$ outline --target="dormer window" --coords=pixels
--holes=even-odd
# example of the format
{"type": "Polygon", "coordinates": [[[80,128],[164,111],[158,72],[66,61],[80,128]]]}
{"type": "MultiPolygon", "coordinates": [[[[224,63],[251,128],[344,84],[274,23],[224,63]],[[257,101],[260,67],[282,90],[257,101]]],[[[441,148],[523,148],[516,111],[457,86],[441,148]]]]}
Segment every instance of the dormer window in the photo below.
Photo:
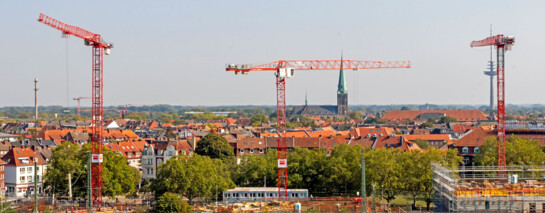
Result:
{"type": "Polygon", "coordinates": [[[468,147],[463,147],[462,149],[462,153],[467,154],[468,152],[468,147]]]}
{"type": "Polygon", "coordinates": [[[475,147],[474,150],[475,155],[476,154],[480,152],[479,147],[475,147]]]}
{"type": "Polygon", "coordinates": [[[240,151],[239,149],[240,153],[244,153],[244,149],[240,149],[240,151]]]}

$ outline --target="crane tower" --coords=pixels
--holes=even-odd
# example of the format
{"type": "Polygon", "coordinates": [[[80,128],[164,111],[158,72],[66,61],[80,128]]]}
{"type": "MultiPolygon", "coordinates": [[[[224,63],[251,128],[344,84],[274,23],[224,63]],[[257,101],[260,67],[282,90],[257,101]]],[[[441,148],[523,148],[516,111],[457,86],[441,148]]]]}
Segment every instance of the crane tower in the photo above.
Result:
{"type": "Polygon", "coordinates": [[[37,21],[61,31],[63,36],[73,35],[84,40],[84,44],[92,47],[92,123],[92,164],[91,168],[92,178],[92,192],[93,204],[100,210],[102,206],[102,170],[103,156],[102,152],[103,144],[102,146],[103,124],[103,54],[109,55],[113,44],[104,42],[100,34],[96,34],[76,26],[66,24],[41,13],[37,21]]]}
{"type": "Polygon", "coordinates": [[[278,199],[287,199],[288,179],[288,174],[287,169],[288,165],[287,158],[287,149],[286,126],[287,121],[286,112],[286,79],[292,77],[296,70],[328,70],[351,69],[355,70],[362,69],[404,68],[410,68],[410,61],[368,61],[346,60],[281,60],[265,64],[253,66],[249,64],[230,64],[226,66],[226,71],[231,71],[237,74],[247,74],[251,71],[275,71],[277,96],[277,130],[278,136],[277,140],[278,158],[278,199]]]}

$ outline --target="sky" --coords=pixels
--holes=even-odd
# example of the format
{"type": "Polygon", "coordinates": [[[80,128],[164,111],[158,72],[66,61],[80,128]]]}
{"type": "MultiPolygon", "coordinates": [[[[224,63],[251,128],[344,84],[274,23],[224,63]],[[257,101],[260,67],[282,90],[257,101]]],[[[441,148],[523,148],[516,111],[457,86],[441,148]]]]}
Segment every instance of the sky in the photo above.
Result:
{"type": "MultiPolygon", "coordinates": [[[[392,69],[345,71],[350,105],[431,104],[456,104],[489,105],[489,77],[483,74],[490,56],[488,47],[470,48],[470,42],[488,37],[492,23],[493,33],[515,36],[516,42],[512,50],[505,54],[506,103],[511,104],[545,104],[545,73],[542,68],[545,27],[545,1],[439,1],[435,0],[387,1],[255,1],[39,1],[0,1],[0,85],[0,106],[34,106],[34,77],[39,79],[39,105],[77,105],[71,98],[91,96],[91,49],[78,38],[61,38],[61,32],[36,21],[39,15],[43,13],[68,24],[75,25],[101,35],[106,41],[114,43],[111,55],[104,56],[104,102],[106,106],[130,104],[213,105],[274,105],[276,101],[275,79],[272,72],[257,72],[242,76],[225,71],[225,64],[257,64],[283,60],[298,60],[339,59],[342,52],[347,60],[410,60],[412,67],[408,69],[392,69]],[[69,92],[67,96],[67,76],[69,92]]],[[[310,104],[335,104],[339,71],[296,71],[294,77],[287,80],[287,105],[303,105],[307,91],[310,104]]],[[[90,100],[83,100],[81,105],[90,106],[90,100]]]]}

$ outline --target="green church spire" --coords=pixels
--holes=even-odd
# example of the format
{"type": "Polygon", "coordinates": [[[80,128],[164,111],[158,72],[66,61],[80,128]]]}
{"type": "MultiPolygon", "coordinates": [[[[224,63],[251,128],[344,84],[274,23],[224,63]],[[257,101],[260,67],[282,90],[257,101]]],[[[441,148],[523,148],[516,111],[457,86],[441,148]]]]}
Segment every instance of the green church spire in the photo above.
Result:
{"type": "Polygon", "coordinates": [[[347,94],[348,91],[347,88],[345,81],[343,66],[343,54],[341,54],[341,62],[339,78],[338,89],[337,93],[340,94],[347,94]]]}
{"type": "Polygon", "coordinates": [[[308,98],[307,89],[305,92],[305,106],[309,105],[308,104],[308,98]]]}

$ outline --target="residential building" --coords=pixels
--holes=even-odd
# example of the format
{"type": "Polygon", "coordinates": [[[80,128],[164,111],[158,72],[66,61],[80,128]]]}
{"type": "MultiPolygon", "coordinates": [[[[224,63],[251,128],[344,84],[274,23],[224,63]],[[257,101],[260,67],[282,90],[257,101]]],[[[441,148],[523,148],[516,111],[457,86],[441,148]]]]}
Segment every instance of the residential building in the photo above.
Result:
{"type": "Polygon", "coordinates": [[[175,141],[157,141],[153,142],[142,151],[142,177],[143,179],[156,177],[158,167],[163,163],[167,161],[172,157],[178,155],[188,155],[192,154],[193,150],[187,140],[179,140],[175,141]]]}
{"type": "Polygon", "coordinates": [[[31,195],[34,189],[34,162],[37,161],[37,177],[38,193],[43,193],[42,180],[46,170],[47,163],[37,154],[31,148],[12,148],[7,154],[2,157],[2,160],[6,162],[5,167],[5,175],[6,196],[11,197],[22,197],[31,195]]]}

